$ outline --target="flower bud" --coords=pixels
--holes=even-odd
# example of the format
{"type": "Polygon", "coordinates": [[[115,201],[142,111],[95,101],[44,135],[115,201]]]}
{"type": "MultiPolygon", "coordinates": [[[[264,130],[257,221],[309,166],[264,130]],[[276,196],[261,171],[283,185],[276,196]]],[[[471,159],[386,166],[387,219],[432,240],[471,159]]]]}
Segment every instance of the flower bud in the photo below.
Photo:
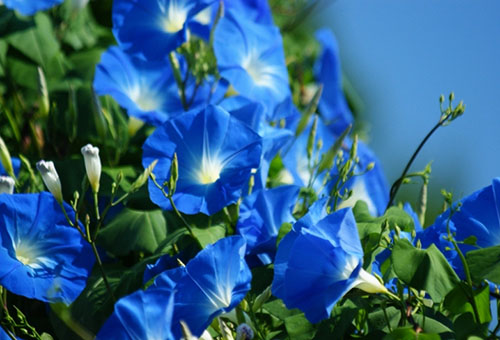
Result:
{"type": "Polygon", "coordinates": [[[374,276],[366,271],[362,267],[356,280],[355,279],[354,287],[364,291],[368,293],[386,293],[387,291],[386,287],[374,276]]]}
{"type": "Polygon", "coordinates": [[[58,202],[62,204],[63,200],[60,180],[58,174],[52,161],[47,161],[41,160],[35,165],[41,174],[43,180],[47,188],[51,192],[58,202]]]}
{"type": "Polygon", "coordinates": [[[0,161],[6,173],[12,177],[14,176],[14,172],[11,157],[6,145],[5,144],[2,138],[0,136],[0,161]]]}
{"type": "Polygon", "coordinates": [[[249,340],[253,339],[254,335],[254,333],[250,326],[248,324],[242,323],[237,328],[237,335],[236,339],[239,340],[249,340]]]}
{"type": "Polygon", "coordinates": [[[43,71],[41,67],[37,67],[38,75],[38,84],[39,106],[39,112],[42,117],[44,117],[48,115],[50,108],[50,104],[48,91],[46,79],[43,71]]]}
{"type": "Polygon", "coordinates": [[[13,194],[15,183],[14,179],[8,176],[0,176],[0,194],[2,193],[13,194]]]}
{"type": "Polygon", "coordinates": [[[87,176],[93,192],[96,193],[99,191],[99,186],[101,171],[101,161],[99,155],[99,148],[95,147],[90,144],[88,144],[80,149],[84,158],[85,165],[87,176]]]}

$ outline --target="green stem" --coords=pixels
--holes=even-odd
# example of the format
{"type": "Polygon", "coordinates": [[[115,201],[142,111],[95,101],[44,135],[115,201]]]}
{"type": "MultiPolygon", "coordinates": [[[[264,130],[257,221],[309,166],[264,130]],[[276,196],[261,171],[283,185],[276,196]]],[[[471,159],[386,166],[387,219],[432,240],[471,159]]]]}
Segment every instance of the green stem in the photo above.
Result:
{"type": "Polygon", "coordinates": [[[451,240],[455,250],[458,254],[463,265],[466,277],[467,282],[470,289],[470,301],[473,308],[474,314],[477,324],[479,324],[480,320],[478,308],[475,300],[472,281],[470,270],[466,261],[465,257],[462,252],[459,248],[457,243],[456,242],[452,237],[451,240]]]}
{"type": "Polygon", "coordinates": [[[401,175],[394,183],[391,188],[390,193],[390,197],[387,205],[386,210],[392,205],[396,195],[402,184],[412,164],[423,147],[428,140],[434,133],[434,132],[446,122],[451,115],[451,113],[446,116],[440,119],[438,123],[431,129],[421,142],[411,157],[403,171],[401,175]]]}
{"type": "Polygon", "coordinates": [[[96,217],[97,221],[100,221],[100,217],[98,205],[98,193],[96,192],[94,192],[94,205],[96,217]]]}
{"type": "Polygon", "coordinates": [[[175,54],[176,53],[173,52],[169,53],[169,59],[178,88],[180,92],[181,100],[184,110],[188,109],[185,92],[185,85],[182,79],[182,78],[179,67],[178,61],[176,59],[175,54]]]}
{"type": "Polygon", "coordinates": [[[389,332],[392,333],[392,329],[389,318],[388,317],[385,305],[386,304],[382,305],[382,308],[383,312],[388,328],[389,332]]]}
{"type": "Polygon", "coordinates": [[[116,299],[109,283],[101,260],[96,247],[95,242],[91,242],[92,249],[96,258],[98,266],[101,272],[101,274],[107,290],[111,297],[114,303],[115,301],[116,303],[116,299]]]}

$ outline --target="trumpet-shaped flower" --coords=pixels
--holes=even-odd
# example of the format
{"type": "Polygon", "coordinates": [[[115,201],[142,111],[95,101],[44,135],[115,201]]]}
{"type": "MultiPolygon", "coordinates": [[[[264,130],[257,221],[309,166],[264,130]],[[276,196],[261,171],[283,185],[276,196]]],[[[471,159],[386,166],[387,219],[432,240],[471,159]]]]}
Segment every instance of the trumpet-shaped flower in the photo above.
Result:
{"type": "MultiPolygon", "coordinates": [[[[226,206],[235,202],[241,196],[241,190],[248,180],[252,169],[258,168],[261,156],[262,145],[261,138],[254,131],[224,110],[215,106],[210,106],[200,111],[192,111],[170,120],[156,130],[146,141],[143,147],[143,165],[146,166],[158,158],[158,162],[153,172],[156,177],[157,183],[161,184],[169,180],[171,163],[175,152],[178,158],[178,180],[175,193],[172,198],[178,209],[187,214],[203,213],[211,215],[226,206]]],[[[152,201],[164,209],[171,209],[171,203],[150,179],[149,190],[152,201]]]]}
{"type": "Polygon", "coordinates": [[[33,15],[39,11],[48,9],[63,2],[63,0],[38,0],[34,1],[28,0],[3,0],[3,4],[8,8],[15,10],[24,15],[29,16],[33,15]]]}
{"type": "Polygon", "coordinates": [[[319,109],[323,117],[329,122],[331,122],[335,133],[340,134],[353,122],[353,118],[348,106],[342,90],[341,77],[341,73],[338,48],[337,43],[331,31],[327,29],[320,29],[315,34],[316,38],[320,43],[322,47],[321,52],[314,66],[314,72],[317,82],[323,84],[323,93],[319,103],[319,109]]]}
{"type": "Polygon", "coordinates": [[[245,198],[240,205],[240,212],[237,224],[237,231],[247,240],[247,254],[253,258],[256,257],[264,264],[269,264],[274,258],[276,250],[276,240],[280,228],[283,223],[294,223],[295,219],[292,214],[299,192],[300,187],[291,185],[289,186],[283,186],[267,190],[258,190],[245,198]]]}
{"type": "Polygon", "coordinates": [[[219,240],[214,245],[209,245],[188,262],[186,266],[166,271],[157,277],[153,287],[163,288],[175,290],[174,310],[172,324],[172,331],[177,339],[181,337],[179,322],[184,320],[194,335],[200,336],[216,316],[230,311],[241,302],[250,288],[251,273],[244,259],[246,243],[241,236],[232,236],[219,240]]]}
{"type": "Polygon", "coordinates": [[[254,177],[254,189],[260,189],[265,188],[269,170],[270,162],[284,145],[293,137],[293,132],[287,129],[270,126],[266,120],[264,107],[260,103],[252,101],[241,96],[233,96],[221,101],[220,106],[227,110],[230,114],[237,118],[246,124],[259,134],[262,138],[263,147],[261,165],[254,177]]]}
{"type": "Polygon", "coordinates": [[[113,314],[108,319],[99,332],[96,339],[109,340],[142,340],[147,339],[170,340],[175,339],[171,332],[171,325],[174,303],[174,294],[170,289],[152,288],[145,291],[141,290],[120,299],[115,305],[113,314]]]}
{"type": "MultiPolygon", "coordinates": [[[[46,192],[36,194],[0,195],[0,262],[0,284],[11,292],[15,294],[48,302],[61,302],[69,304],[82,292],[94,263],[94,258],[90,245],[84,240],[76,229],[69,226],[59,204],[52,195],[46,192]]],[[[69,206],[65,205],[70,218],[75,219],[69,206]]]]}
{"type": "Polygon", "coordinates": [[[450,262],[452,266],[460,277],[465,278],[463,266],[457,252],[453,250],[453,245],[446,238],[448,234],[447,228],[449,223],[450,231],[458,243],[460,249],[464,254],[479,247],[483,248],[500,245],[500,178],[496,178],[492,180],[492,184],[475,192],[461,200],[461,206],[459,211],[453,214],[450,220],[450,210],[448,210],[436,218],[435,222],[421,233],[420,238],[423,247],[428,247],[433,243],[440,249],[450,262]],[[471,236],[476,237],[476,246],[461,242],[471,236]]]}
{"type": "Polygon", "coordinates": [[[110,94],[122,107],[126,108],[129,115],[136,117],[154,125],[158,125],[165,121],[168,117],[182,112],[183,108],[172,71],[167,62],[146,62],[136,57],[130,56],[117,47],[110,47],[101,57],[101,61],[97,66],[93,84],[96,93],[100,95],[110,94]]]}
{"type": "Polygon", "coordinates": [[[266,114],[270,117],[275,106],[289,96],[290,92],[281,36],[277,27],[270,25],[258,24],[250,21],[240,13],[228,11],[218,24],[215,30],[214,51],[217,58],[217,63],[221,76],[229,81],[234,88],[241,95],[264,104],[267,110],[266,114]]]}
{"type": "Polygon", "coordinates": [[[198,13],[215,1],[213,0],[114,0],[113,5],[113,33],[120,46],[129,53],[140,55],[150,60],[165,60],[169,53],[177,48],[188,39],[188,24],[198,13]]]}
{"type": "Polygon", "coordinates": [[[291,231],[283,238],[279,245],[275,261],[275,274],[272,286],[272,291],[274,295],[282,299],[288,308],[298,308],[303,311],[310,322],[315,323],[327,318],[337,301],[352,288],[358,288],[371,293],[386,292],[386,288],[373,276],[362,268],[363,253],[354,217],[351,210],[347,208],[337,211],[332,214],[322,218],[326,201],[324,198],[311,207],[310,212],[294,224],[291,231]]]}

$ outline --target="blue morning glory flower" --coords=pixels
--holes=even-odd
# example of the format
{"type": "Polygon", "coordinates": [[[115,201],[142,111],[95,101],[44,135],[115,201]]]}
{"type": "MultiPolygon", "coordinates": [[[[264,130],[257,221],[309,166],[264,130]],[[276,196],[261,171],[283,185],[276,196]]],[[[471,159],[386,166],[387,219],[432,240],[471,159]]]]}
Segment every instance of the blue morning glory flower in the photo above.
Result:
{"type": "Polygon", "coordinates": [[[224,5],[227,11],[230,11],[234,13],[245,13],[245,17],[249,20],[256,23],[269,25],[273,25],[273,19],[271,10],[269,5],[268,0],[224,0],[224,5]]]}
{"type": "Polygon", "coordinates": [[[276,240],[280,228],[283,223],[294,223],[295,219],[292,214],[300,189],[298,186],[288,185],[290,186],[282,186],[267,190],[257,190],[250,195],[244,198],[240,206],[240,212],[238,221],[236,226],[238,233],[244,237],[247,242],[247,254],[251,256],[259,259],[262,264],[268,264],[272,262],[276,249],[276,240]]]}
{"type": "MultiPolygon", "coordinates": [[[[462,241],[471,236],[477,237],[476,245],[483,248],[500,245],[500,178],[494,178],[490,186],[485,187],[464,198],[460,201],[462,205],[459,211],[453,214],[449,224],[451,232],[457,241],[462,241]]],[[[463,267],[460,259],[458,255],[453,249],[453,245],[445,239],[448,235],[447,230],[447,225],[449,218],[450,210],[448,210],[436,218],[434,224],[425,229],[421,234],[420,239],[424,248],[428,247],[433,243],[440,249],[450,262],[452,266],[460,277],[465,277],[463,267]]],[[[459,247],[464,254],[471,250],[477,249],[477,247],[459,242],[459,247]]]]}
{"type": "Polygon", "coordinates": [[[122,298],[115,304],[113,313],[104,324],[97,335],[96,339],[111,340],[140,340],[147,339],[170,340],[175,339],[171,332],[172,320],[174,301],[174,294],[170,289],[150,288],[145,291],[141,290],[137,291],[132,294],[122,298]]]}
{"type": "Polygon", "coordinates": [[[158,125],[165,121],[168,117],[183,112],[183,107],[178,93],[178,89],[171,69],[169,64],[165,62],[147,62],[139,58],[128,55],[118,47],[110,47],[101,57],[101,62],[97,65],[93,85],[97,95],[110,95],[123,107],[127,109],[128,114],[138,118],[154,125],[158,125]]]}
{"type": "Polygon", "coordinates": [[[319,103],[319,109],[321,114],[327,121],[331,123],[336,134],[340,134],[353,122],[353,118],[342,90],[340,65],[338,48],[337,43],[333,34],[329,29],[320,29],[315,33],[316,38],[322,46],[322,50],[314,66],[314,73],[317,82],[323,84],[323,93],[319,103]]]}
{"type": "MultiPolygon", "coordinates": [[[[68,304],[75,300],[84,288],[94,262],[94,257],[90,245],[84,240],[76,229],[69,226],[58,203],[52,194],[45,192],[37,194],[0,194],[0,227],[0,284],[13,293],[47,302],[61,302],[68,304]]],[[[70,218],[74,218],[71,213],[71,207],[65,205],[70,218]]]]}
{"type": "Polygon", "coordinates": [[[3,0],[3,3],[6,7],[17,11],[23,15],[28,16],[34,15],[35,13],[39,11],[48,9],[63,2],[63,0],[35,0],[37,1],[29,0],[3,0]]]}
{"type": "MultiPolygon", "coordinates": [[[[178,117],[169,120],[155,131],[146,141],[143,147],[143,166],[148,166],[152,161],[159,159],[153,172],[159,184],[169,180],[171,161],[175,152],[178,158],[179,178],[173,199],[178,209],[187,214],[203,213],[210,215],[235,202],[241,195],[241,190],[246,184],[250,176],[252,169],[258,169],[261,157],[262,145],[261,138],[253,130],[221,108],[211,105],[200,111],[190,111],[178,117]]],[[[162,208],[169,210],[171,206],[169,201],[150,179],[149,186],[150,199],[162,208]]]]}
{"type": "Polygon", "coordinates": [[[244,239],[240,236],[230,236],[222,239],[200,251],[186,266],[166,271],[157,277],[152,287],[164,288],[175,290],[174,312],[172,323],[172,331],[177,339],[181,337],[179,321],[184,320],[194,335],[200,336],[216,316],[230,311],[241,302],[249,290],[252,275],[244,259],[246,245],[244,239]]]}
{"type": "Polygon", "coordinates": [[[281,240],[276,255],[272,291],[275,296],[283,300],[288,309],[298,308],[304,312],[307,319],[314,324],[329,317],[331,311],[338,300],[352,288],[356,287],[371,293],[387,291],[385,287],[372,275],[363,270],[362,265],[363,253],[354,217],[350,208],[339,210],[322,218],[326,199],[319,200],[310,208],[310,212],[294,224],[291,231],[281,240]]]}
{"type": "Polygon", "coordinates": [[[235,96],[224,99],[219,105],[227,110],[233,116],[245,123],[260,135],[262,138],[263,147],[261,165],[255,175],[254,188],[259,189],[265,188],[269,170],[270,162],[282,148],[293,136],[293,132],[287,129],[270,126],[266,120],[265,113],[265,109],[260,103],[252,101],[241,96],[235,96]]]}
{"type": "Polygon", "coordinates": [[[129,53],[140,55],[150,60],[165,60],[169,53],[184,43],[188,38],[188,25],[194,16],[215,1],[213,0],[114,0],[113,5],[113,33],[120,46],[129,53]]]}
{"type": "MultiPolygon", "coordinates": [[[[372,169],[360,176],[355,176],[348,180],[345,187],[353,191],[352,196],[339,204],[338,209],[354,206],[358,200],[362,200],[367,203],[370,214],[377,216],[383,215],[387,205],[389,197],[389,188],[380,162],[369,148],[362,141],[358,141],[358,151],[359,163],[356,172],[363,172],[369,164],[373,162],[374,166],[372,169]]],[[[335,181],[337,177],[336,169],[332,170],[332,181],[335,181]]]]}
{"type": "Polygon", "coordinates": [[[236,91],[241,95],[264,104],[266,108],[266,114],[270,117],[275,106],[289,96],[290,92],[281,36],[277,27],[270,25],[258,24],[250,21],[240,13],[228,11],[218,24],[215,30],[214,50],[220,75],[229,81],[236,91]]]}

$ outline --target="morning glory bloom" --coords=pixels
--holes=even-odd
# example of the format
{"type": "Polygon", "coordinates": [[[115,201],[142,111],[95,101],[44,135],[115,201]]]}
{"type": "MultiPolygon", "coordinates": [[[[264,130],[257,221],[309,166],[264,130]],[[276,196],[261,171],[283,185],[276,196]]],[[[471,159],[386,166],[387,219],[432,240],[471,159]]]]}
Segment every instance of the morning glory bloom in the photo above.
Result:
{"type": "Polygon", "coordinates": [[[322,48],[321,52],[314,66],[314,74],[317,82],[323,84],[323,92],[319,104],[319,110],[324,119],[332,124],[335,133],[340,134],[354,121],[343,93],[341,81],[341,73],[338,48],[337,43],[333,34],[329,29],[320,29],[315,34],[316,38],[320,43],[322,48]]]}
{"type": "MultiPolygon", "coordinates": [[[[500,178],[494,178],[490,186],[485,187],[460,200],[462,205],[459,211],[453,214],[449,224],[451,233],[454,235],[455,240],[459,241],[459,247],[464,254],[471,250],[477,249],[476,246],[466,244],[460,242],[471,236],[477,237],[476,245],[483,248],[500,245],[500,178]]],[[[420,239],[425,249],[433,243],[440,249],[450,262],[452,266],[460,277],[465,278],[464,271],[459,255],[453,250],[453,245],[445,239],[448,235],[447,230],[447,225],[449,218],[450,210],[448,210],[436,218],[434,224],[425,229],[421,234],[420,239]]]]}
{"type": "Polygon", "coordinates": [[[312,206],[309,213],[295,223],[291,230],[281,241],[276,255],[272,288],[273,295],[283,300],[288,309],[298,308],[304,312],[307,319],[313,324],[329,317],[331,311],[338,300],[352,288],[356,287],[370,293],[382,293],[388,290],[373,276],[362,268],[363,251],[361,246],[354,216],[349,208],[339,210],[325,217],[323,211],[327,199],[322,199],[312,206]]]}
{"type": "Polygon", "coordinates": [[[120,105],[126,109],[128,114],[154,125],[158,125],[164,122],[171,116],[183,112],[183,107],[178,93],[178,89],[169,62],[147,62],[139,58],[128,55],[118,47],[110,47],[101,57],[101,61],[97,66],[93,84],[96,93],[100,95],[111,95],[120,105]]]}
{"type": "Polygon", "coordinates": [[[270,126],[266,120],[265,113],[265,109],[260,103],[252,101],[241,96],[235,96],[224,99],[219,105],[227,110],[233,116],[245,123],[260,135],[262,138],[263,147],[261,165],[254,177],[255,178],[254,185],[254,189],[261,189],[266,187],[266,182],[268,175],[270,163],[272,160],[285,144],[293,138],[293,132],[287,129],[270,126]]]}
{"type": "Polygon", "coordinates": [[[247,254],[262,264],[268,264],[272,262],[276,249],[276,240],[280,228],[283,223],[294,223],[295,219],[292,214],[299,193],[300,187],[291,185],[286,185],[267,190],[257,190],[250,195],[244,198],[240,206],[240,212],[238,221],[236,226],[238,233],[244,237],[247,242],[247,254]]]}
{"type": "MultiPolygon", "coordinates": [[[[200,111],[191,111],[170,120],[156,129],[154,133],[147,139],[143,147],[143,166],[148,166],[152,161],[159,159],[153,172],[158,183],[162,184],[169,179],[171,163],[175,152],[178,158],[178,181],[173,200],[179,211],[188,214],[204,213],[210,215],[235,202],[241,195],[241,190],[248,182],[252,169],[258,168],[261,159],[262,143],[261,138],[253,130],[221,108],[211,105],[200,111]]],[[[169,201],[150,179],[149,184],[149,191],[151,200],[162,208],[168,210],[172,209],[169,201]]]]}
{"type": "Polygon", "coordinates": [[[269,25],[273,25],[273,19],[271,10],[269,5],[268,0],[224,0],[224,5],[226,10],[235,13],[245,13],[245,17],[249,20],[256,23],[269,25]]]}
{"type": "Polygon", "coordinates": [[[147,339],[170,340],[175,339],[171,332],[172,320],[174,301],[174,294],[170,289],[151,288],[144,291],[140,290],[132,294],[122,298],[115,304],[113,313],[104,324],[97,335],[96,339],[109,340],[142,340],[147,339]]]}
{"type": "Polygon", "coordinates": [[[181,338],[181,331],[179,325],[180,320],[184,320],[191,331],[196,336],[200,336],[210,324],[214,318],[223,313],[229,312],[240,303],[250,289],[251,273],[244,259],[246,245],[244,239],[240,236],[230,236],[222,239],[200,251],[187,265],[166,271],[157,277],[153,287],[175,290],[174,309],[172,324],[172,331],[176,339],[181,338]]]}
{"type": "MultiPolygon", "coordinates": [[[[43,192],[38,194],[28,194],[0,195],[0,260],[0,284],[13,293],[19,295],[47,302],[60,302],[69,304],[75,300],[84,288],[94,262],[94,256],[90,247],[75,228],[69,226],[58,202],[51,193],[43,192]]],[[[74,219],[70,206],[65,204],[70,218],[74,219]]]]}
{"type": "Polygon", "coordinates": [[[23,15],[28,16],[34,15],[35,13],[39,11],[48,9],[63,2],[63,0],[34,0],[36,1],[30,0],[4,0],[0,1],[0,5],[2,2],[6,7],[17,11],[23,15]]]}
{"type": "Polygon", "coordinates": [[[214,50],[220,75],[229,81],[235,90],[241,95],[264,104],[268,117],[272,114],[274,107],[290,95],[288,80],[288,73],[286,67],[281,36],[277,27],[272,25],[258,24],[248,20],[242,13],[227,11],[225,15],[219,22],[215,30],[214,50]]]}
{"type": "Polygon", "coordinates": [[[213,0],[114,0],[113,5],[113,33],[120,46],[129,53],[140,55],[149,60],[165,60],[169,53],[184,43],[188,38],[188,24],[198,13],[215,1],[213,0]]]}

